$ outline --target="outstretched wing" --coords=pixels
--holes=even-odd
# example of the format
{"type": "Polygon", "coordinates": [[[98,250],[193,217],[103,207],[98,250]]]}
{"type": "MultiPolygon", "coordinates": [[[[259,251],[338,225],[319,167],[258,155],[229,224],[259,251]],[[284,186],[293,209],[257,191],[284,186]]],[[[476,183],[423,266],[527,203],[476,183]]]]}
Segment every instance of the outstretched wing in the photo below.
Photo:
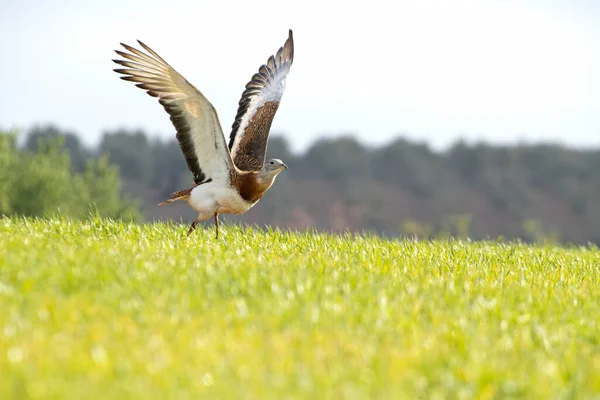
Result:
{"type": "Polygon", "coordinates": [[[262,65],[247,85],[241,97],[229,141],[229,149],[234,163],[240,170],[260,170],[264,164],[270,128],[285,88],[285,81],[293,61],[294,49],[292,32],[290,29],[288,39],[275,55],[269,58],[266,65],[262,65]]]}
{"type": "Polygon", "coordinates": [[[231,159],[217,114],[212,104],[206,99],[202,93],[191,84],[156,53],[138,39],[139,44],[145,49],[147,53],[122,43],[121,44],[129,53],[117,50],[116,53],[129,60],[112,60],[118,64],[127,68],[114,70],[122,75],[121,79],[138,83],[136,86],[147,91],[150,96],[158,97],[160,103],[168,113],[173,124],[177,131],[176,136],[189,168],[193,174],[195,182],[199,184],[211,179],[217,182],[226,182],[229,178],[229,170],[234,167],[231,159]]]}

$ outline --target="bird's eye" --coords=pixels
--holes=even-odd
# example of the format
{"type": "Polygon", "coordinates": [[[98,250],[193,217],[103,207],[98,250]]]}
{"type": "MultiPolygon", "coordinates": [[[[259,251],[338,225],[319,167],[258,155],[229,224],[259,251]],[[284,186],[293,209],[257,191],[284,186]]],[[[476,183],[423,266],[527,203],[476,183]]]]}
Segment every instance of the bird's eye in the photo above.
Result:
{"type": "Polygon", "coordinates": [[[274,162],[272,161],[269,163],[272,165],[274,165],[274,162]]]}

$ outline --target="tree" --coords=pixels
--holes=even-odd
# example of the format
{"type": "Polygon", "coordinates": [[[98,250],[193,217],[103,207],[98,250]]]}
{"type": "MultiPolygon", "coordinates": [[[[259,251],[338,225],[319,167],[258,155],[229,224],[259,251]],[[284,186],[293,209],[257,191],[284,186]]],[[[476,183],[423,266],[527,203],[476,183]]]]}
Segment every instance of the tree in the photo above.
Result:
{"type": "Polygon", "coordinates": [[[103,136],[99,148],[99,153],[107,155],[110,161],[118,165],[120,169],[121,176],[125,179],[134,181],[143,184],[148,184],[151,180],[153,160],[152,159],[152,152],[146,135],[141,131],[130,131],[121,129],[119,130],[106,132],[103,136]]]}
{"type": "Polygon", "coordinates": [[[381,182],[397,185],[401,186],[410,190],[419,196],[431,195],[435,189],[443,171],[440,167],[440,161],[438,156],[431,152],[426,144],[419,144],[411,143],[405,139],[400,138],[374,151],[371,168],[374,178],[381,182]]]}
{"type": "Polygon", "coordinates": [[[351,184],[354,180],[368,178],[370,175],[370,151],[350,136],[347,136],[335,139],[325,139],[317,141],[313,144],[302,158],[302,164],[299,169],[303,172],[302,177],[313,179],[321,179],[344,186],[351,184]]]}
{"type": "Polygon", "coordinates": [[[136,203],[131,199],[120,195],[120,180],[117,168],[108,164],[106,159],[89,159],[83,173],[72,171],[70,157],[64,146],[63,137],[38,137],[36,153],[26,148],[18,149],[16,145],[16,135],[0,131],[0,214],[9,215],[42,216],[57,213],[77,218],[87,215],[92,207],[100,216],[140,218],[136,203]]]}
{"type": "Polygon", "coordinates": [[[193,175],[189,170],[177,141],[173,139],[165,142],[157,141],[151,144],[152,172],[152,176],[150,180],[152,188],[157,189],[162,197],[167,197],[172,193],[193,184],[193,175]]]}
{"type": "Polygon", "coordinates": [[[71,160],[71,164],[75,171],[82,172],[86,165],[87,161],[92,155],[90,151],[82,144],[78,136],[71,132],[64,131],[51,124],[39,125],[35,126],[28,131],[25,146],[28,149],[33,152],[37,151],[40,140],[55,139],[61,138],[61,148],[68,152],[71,160]]]}

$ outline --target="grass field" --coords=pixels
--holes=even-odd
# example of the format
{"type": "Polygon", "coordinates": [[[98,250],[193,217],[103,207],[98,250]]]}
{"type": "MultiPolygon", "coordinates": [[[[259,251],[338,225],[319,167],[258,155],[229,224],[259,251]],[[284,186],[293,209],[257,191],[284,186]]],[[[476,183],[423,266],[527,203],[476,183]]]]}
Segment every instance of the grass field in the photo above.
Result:
{"type": "Polygon", "coordinates": [[[305,398],[384,399],[451,398],[600,398],[600,251],[595,248],[565,248],[507,243],[455,241],[388,241],[376,238],[262,231],[222,225],[222,238],[215,240],[212,224],[186,238],[187,225],[168,224],[140,225],[98,220],[82,222],[0,218],[0,399],[172,399],[225,398],[286,399],[305,398]]]}

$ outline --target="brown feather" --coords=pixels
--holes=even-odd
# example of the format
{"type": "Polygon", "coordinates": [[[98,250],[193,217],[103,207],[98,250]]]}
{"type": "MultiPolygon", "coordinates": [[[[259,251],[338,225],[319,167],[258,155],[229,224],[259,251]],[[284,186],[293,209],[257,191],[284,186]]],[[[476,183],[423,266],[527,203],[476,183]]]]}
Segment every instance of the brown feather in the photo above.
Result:
{"type": "Polygon", "coordinates": [[[261,184],[258,179],[258,172],[254,171],[243,173],[232,171],[230,175],[232,186],[236,187],[238,192],[243,199],[251,203],[255,203],[261,199],[265,192],[269,189],[270,185],[261,184]]]}
{"type": "Polygon", "coordinates": [[[270,56],[265,65],[261,65],[258,71],[247,84],[245,90],[242,94],[229,138],[229,149],[234,158],[234,165],[243,170],[259,170],[263,167],[270,127],[279,103],[278,101],[271,101],[254,111],[255,113],[248,122],[248,126],[242,126],[242,122],[249,111],[252,100],[260,96],[267,85],[271,84],[274,77],[279,76],[284,70],[286,75],[293,61],[294,48],[292,31],[290,29],[288,38],[284,44],[277,52],[275,56],[270,56]],[[250,134],[252,130],[257,130],[251,138],[242,137],[237,145],[236,138],[240,135],[250,134]],[[260,125],[256,128],[250,128],[254,122],[260,125]],[[261,112],[265,114],[259,116],[261,112]]]}
{"type": "Polygon", "coordinates": [[[183,197],[188,197],[193,189],[199,185],[195,184],[193,187],[175,192],[171,194],[170,199],[173,199],[183,197]]]}
{"type": "Polygon", "coordinates": [[[268,137],[272,122],[279,105],[277,101],[267,102],[258,109],[246,128],[241,140],[239,147],[245,150],[237,152],[233,163],[240,169],[246,171],[254,171],[259,170],[263,167],[264,159],[266,154],[268,137]]]}

